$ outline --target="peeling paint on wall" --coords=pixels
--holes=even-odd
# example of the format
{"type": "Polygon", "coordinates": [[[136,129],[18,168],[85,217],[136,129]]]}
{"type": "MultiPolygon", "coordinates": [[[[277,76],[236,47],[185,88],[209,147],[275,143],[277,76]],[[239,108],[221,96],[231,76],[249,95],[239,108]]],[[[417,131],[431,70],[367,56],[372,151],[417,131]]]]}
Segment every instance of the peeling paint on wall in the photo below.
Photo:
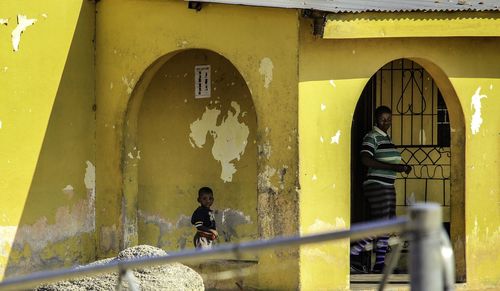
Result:
{"type": "Polygon", "coordinates": [[[240,238],[236,230],[237,226],[252,223],[250,216],[242,212],[243,211],[227,208],[223,210],[215,211],[215,218],[218,232],[222,239],[226,242],[230,242],[233,237],[240,238]]]}
{"type": "Polygon", "coordinates": [[[333,81],[335,80],[330,80],[329,82],[332,87],[333,85],[334,89],[336,86],[335,82],[333,81]]]}
{"type": "Polygon", "coordinates": [[[259,73],[264,76],[264,87],[267,89],[272,81],[273,77],[273,64],[270,58],[266,57],[260,61],[259,73]]]}
{"type": "Polygon", "coordinates": [[[325,111],[326,107],[326,105],[325,104],[321,104],[320,109],[322,110],[320,111],[325,111]]]}
{"type": "MultiPolygon", "coordinates": [[[[55,215],[55,224],[49,224],[47,217],[42,217],[33,224],[19,227],[16,236],[16,240],[13,244],[13,248],[20,250],[24,249],[28,245],[34,254],[41,252],[46,246],[86,233],[92,233],[95,229],[95,169],[91,163],[87,161],[86,173],[84,179],[85,185],[87,189],[87,197],[76,202],[71,206],[64,206],[57,208],[55,215]]],[[[67,194],[75,192],[71,185],[67,185],[62,191],[67,194]]],[[[37,260],[36,255],[33,260],[37,260]]]]}
{"type": "Polygon", "coordinates": [[[67,185],[66,187],[61,190],[71,199],[73,197],[74,193],[74,189],[72,185],[67,185]]]}
{"type": "MultiPolygon", "coordinates": [[[[36,269],[48,262],[55,261],[65,262],[66,257],[56,253],[50,248],[60,243],[64,243],[70,240],[78,240],[87,235],[92,235],[95,230],[95,200],[94,189],[87,190],[87,198],[78,200],[70,206],[68,205],[57,208],[55,212],[55,223],[50,223],[46,216],[40,218],[34,223],[30,225],[0,227],[0,247],[7,252],[12,251],[4,246],[12,246],[12,250],[18,254],[10,259],[14,260],[19,260],[13,267],[10,273],[25,272],[36,269]]],[[[62,191],[72,197],[74,190],[72,186],[68,185],[62,191]]]]}
{"type": "Polygon", "coordinates": [[[122,83],[126,86],[126,90],[129,95],[132,93],[135,82],[133,78],[130,81],[127,77],[123,76],[122,79],[122,83]]]}
{"type": "MultiPolygon", "coordinates": [[[[17,231],[17,227],[15,226],[0,226],[0,258],[7,257],[8,257],[10,251],[10,247],[12,243],[13,242],[17,231]]],[[[2,269],[1,267],[0,265],[0,269],[2,269]]]]}
{"type": "Polygon", "coordinates": [[[8,23],[8,19],[6,19],[0,18],[0,25],[6,25],[7,27],[8,23]]]}
{"type": "Polygon", "coordinates": [[[217,119],[221,112],[219,109],[210,109],[207,107],[201,118],[193,122],[190,126],[190,143],[194,148],[195,144],[198,148],[202,148],[206,141],[206,137],[209,132],[214,139],[214,143],[212,149],[212,154],[215,160],[220,162],[222,169],[220,177],[224,182],[231,182],[233,174],[237,171],[233,161],[238,160],[244,154],[247,143],[249,132],[248,126],[243,122],[239,122],[238,118],[240,114],[240,107],[237,102],[232,101],[231,105],[235,112],[229,110],[225,118],[217,126],[217,119]]]}
{"type": "Polygon", "coordinates": [[[181,249],[185,248],[187,243],[194,234],[194,228],[191,223],[191,217],[183,214],[174,222],[169,221],[159,215],[147,213],[141,210],[138,210],[138,215],[140,219],[144,224],[148,224],[153,225],[158,228],[159,232],[158,237],[154,238],[156,239],[155,245],[159,247],[167,247],[171,248],[169,241],[165,240],[165,237],[170,237],[172,232],[180,230],[183,232],[180,236],[177,241],[181,249]]]}
{"type": "Polygon", "coordinates": [[[263,157],[268,160],[269,160],[271,156],[272,150],[270,143],[267,139],[263,144],[260,144],[256,147],[258,147],[258,153],[259,159],[263,157]]]}
{"type": "Polygon", "coordinates": [[[333,144],[336,143],[334,144],[339,144],[339,141],[341,132],[342,131],[338,130],[335,135],[331,137],[331,142],[329,143],[333,144]]]}
{"type": "Polygon", "coordinates": [[[38,19],[29,19],[24,15],[18,15],[17,18],[18,25],[16,27],[11,33],[13,50],[18,52],[21,35],[26,29],[28,27],[34,24],[37,20],[38,19]]]}
{"type": "Polygon", "coordinates": [[[92,192],[92,195],[95,195],[95,167],[90,161],[86,161],[86,166],[87,164],[84,180],[84,182],[87,189],[88,190],[92,192]]]}
{"type": "Polygon", "coordinates": [[[346,224],[343,218],[341,217],[336,217],[335,220],[335,225],[329,223],[321,220],[319,219],[315,219],[314,223],[307,228],[308,233],[318,233],[337,230],[346,228],[346,224]]]}
{"type": "Polygon", "coordinates": [[[471,106],[474,110],[474,112],[472,116],[471,125],[471,130],[473,135],[477,134],[479,131],[480,127],[483,122],[483,120],[481,116],[481,99],[486,98],[487,98],[487,95],[481,94],[480,95],[481,87],[478,87],[475,93],[471,98],[471,106]]]}
{"type": "Polygon", "coordinates": [[[264,171],[258,174],[258,188],[260,193],[266,193],[270,190],[273,192],[277,192],[278,188],[272,185],[271,179],[276,173],[276,169],[273,168],[268,165],[266,165],[264,171]]]}
{"type": "MultiPolygon", "coordinates": [[[[170,244],[165,240],[164,237],[170,237],[172,232],[180,230],[183,230],[181,236],[178,241],[181,249],[186,247],[186,242],[191,240],[195,233],[195,229],[191,222],[191,217],[183,214],[181,214],[175,222],[170,221],[158,215],[150,214],[139,209],[138,214],[143,223],[156,226],[159,230],[159,232],[156,243],[158,247],[164,247],[170,244]]],[[[247,215],[241,210],[227,208],[222,210],[214,210],[216,225],[220,236],[225,242],[229,242],[234,238],[240,238],[236,228],[241,225],[253,223],[249,215],[247,215]]]]}

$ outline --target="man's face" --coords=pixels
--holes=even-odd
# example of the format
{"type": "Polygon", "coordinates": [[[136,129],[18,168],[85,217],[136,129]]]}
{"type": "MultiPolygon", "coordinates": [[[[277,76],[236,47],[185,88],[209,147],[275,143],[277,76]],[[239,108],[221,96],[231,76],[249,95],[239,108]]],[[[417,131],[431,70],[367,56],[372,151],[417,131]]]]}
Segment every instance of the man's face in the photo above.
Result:
{"type": "Polygon", "coordinates": [[[212,193],[205,193],[201,195],[198,200],[202,206],[209,208],[213,204],[214,198],[212,193]]]}
{"type": "Polygon", "coordinates": [[[392,115],[389,113],[382,113],[380,117],[378,118],[377,123],[377,127],[384,131],[386,133],[391,126],[392,124],[392,115]]]}

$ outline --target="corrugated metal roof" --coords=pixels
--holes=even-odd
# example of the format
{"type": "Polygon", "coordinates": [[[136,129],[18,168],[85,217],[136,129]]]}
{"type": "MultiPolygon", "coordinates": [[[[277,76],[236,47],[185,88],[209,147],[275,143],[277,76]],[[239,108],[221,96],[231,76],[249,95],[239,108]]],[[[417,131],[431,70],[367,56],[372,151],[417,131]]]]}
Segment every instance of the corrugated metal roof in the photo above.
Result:
{"type": "Polygon", "coordinates": [[[500,11],[500,0],[267,0],[269,1],[259,0],[196,0],[199,2],[206,2],[230,4],[271,7],[311,9],[335,13],[383,12],[423,12],[446,11],[450,12],[465,11],[500,11]]]}

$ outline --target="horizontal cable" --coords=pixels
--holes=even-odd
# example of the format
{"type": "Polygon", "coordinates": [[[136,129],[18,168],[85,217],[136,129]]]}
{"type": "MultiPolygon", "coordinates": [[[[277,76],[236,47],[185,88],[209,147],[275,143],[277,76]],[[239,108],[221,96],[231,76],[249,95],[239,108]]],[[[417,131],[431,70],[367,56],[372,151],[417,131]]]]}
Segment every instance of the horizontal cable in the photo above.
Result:
{"type": "Polygon", "coordinates": [[[233,255],[238,258],[243,252],[270,249],[280,247],[285,247],[317,243],[348,238],[355,240],[370,236],[374,236],[386,233],[401,233],[407,231],[407,227],[408,219],[404,216],[389,220],[382,220],[352,225],[351,229],[303,236],[291,236],[279,237],[271,239],[220,245],[211,249],[193,249],[176,252],[163,256],[147,257],[125,260],[115,261],[100,265],[85,266],[81,267],[37,272],[24,276],[6,279],[0,283],[0,290],[14,290],[34,288],[41,284],[49,283],[77,277],[89,276],[120,271],[127,269],[132,269],[156,266],[176,262],[182,262],[195,261],[218,258],[222,255],[233,255]]]}

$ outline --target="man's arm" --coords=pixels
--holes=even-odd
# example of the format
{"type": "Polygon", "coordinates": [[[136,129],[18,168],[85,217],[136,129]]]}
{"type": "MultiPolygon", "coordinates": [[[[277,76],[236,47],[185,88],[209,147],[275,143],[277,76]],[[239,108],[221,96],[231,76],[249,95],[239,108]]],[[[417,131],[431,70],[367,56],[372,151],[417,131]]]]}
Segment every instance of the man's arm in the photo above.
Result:
{"type": "Polygon", "coordinates": [[[361,155],[361,160],[362,162],[366,167],[378,169],[390,170],[398,172],[404,172],[407,174],[411,172],[412,167],[408,165],[396,164],[391,164],[382,162],[375,159],[370,154],[366,152],[362,152],[361,155]]]}

